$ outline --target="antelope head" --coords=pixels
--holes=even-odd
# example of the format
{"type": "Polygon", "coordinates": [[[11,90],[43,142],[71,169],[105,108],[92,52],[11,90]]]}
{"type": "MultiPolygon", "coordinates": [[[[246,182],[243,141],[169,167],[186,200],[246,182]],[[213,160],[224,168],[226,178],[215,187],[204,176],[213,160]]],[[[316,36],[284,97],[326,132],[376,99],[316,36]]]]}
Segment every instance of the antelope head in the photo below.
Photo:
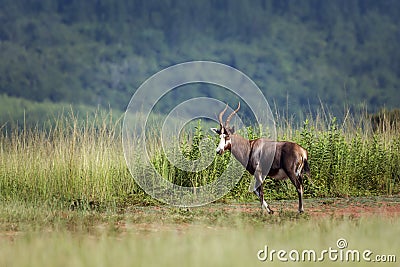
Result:
{"type": "Polygon", "coordinates": [[[234,127],[229,127],[229,123],[232,117],[237,113],[240,108],[240,101],[237,108],[237,109],[232,112],[227,118],[224,124],[223,120],[223,116],[228,107],[228,105],[227,104],[223,111],[219,114],[218,118],[219,120],[220,128],[211,128],[212,131],[219,135],[220,139],[219,145],[218,146],[215,152],[221,155],[227,150],[231,150],[231,136],[234,132],[234,127]]]}

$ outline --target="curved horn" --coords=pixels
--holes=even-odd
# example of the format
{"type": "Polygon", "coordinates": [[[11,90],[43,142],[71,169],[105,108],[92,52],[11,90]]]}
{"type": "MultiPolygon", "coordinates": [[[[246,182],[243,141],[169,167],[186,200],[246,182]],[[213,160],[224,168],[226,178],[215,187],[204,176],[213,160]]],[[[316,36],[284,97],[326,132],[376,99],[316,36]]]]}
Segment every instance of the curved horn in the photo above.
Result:
{"type": "Polygon", "coordinates": [[[239,101],[237,109],[232,112],[228,117],[225,124],[225,127],[229,127],[229,123],[234,114],[236,114],[240,108],[240,103],[239,101]]]}
{"type": "Polygon", "coordinates": [[[223,116],[228,107],[228,104],[226,104],[226,106],[222,112],[220,113],[218,118],[219,118],[220,125],[223,126],[224,125],[223,122],[223,116]]]}

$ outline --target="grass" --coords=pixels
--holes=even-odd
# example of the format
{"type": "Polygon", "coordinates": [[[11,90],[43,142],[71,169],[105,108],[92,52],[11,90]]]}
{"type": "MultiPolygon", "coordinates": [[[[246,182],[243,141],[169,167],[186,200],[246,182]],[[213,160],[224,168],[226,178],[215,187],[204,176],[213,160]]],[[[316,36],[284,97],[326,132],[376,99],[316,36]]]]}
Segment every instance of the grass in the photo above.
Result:
{"type": "MultiPolygon", "coordinates": [[[[273,264],[257,260],[257,252],[266,245],[276,250],[307,249],[323,250],[334,246],[340,237],[346,238],[350,249],[369,249],[378,254],[396,254],[400,245],[398,239],[400,232],[398,217],[311,216],[307,213],[301,216],[290,208],[296,196],[293,186],[286,182],[267,181],[265,187],[268,200],[278,213],[272,216],[261,215],[253,194],[246,192],[251,178],[247,173],[230,193],[216,203],[202,208],[188,210],[168,207],[154,200],[142,191],[131,176],[125,162],[121,141],[121,124],[110,114],[95,114],[83,122],[72,113],[67,116],[60,116],[54,125],[45,129],[22,127],[11,131],[2,129],[0,140],[0,266],[177,266],[240,266],[273,264]],[[229,203],[253,203],[257,211],[253,212],[230,208],[229,203]]],[[[352,202],[352,197],[369,196],[353,205],[372,205],[370,199],[399,194],[400,160],[400,136],[397,128],[374,132],[368,128],[366,119],[359,121],[347,119],[341,124],[334,118],[323,120],[317,117],[307,119],[301,127],[292,127],[290,123],[281,122],[284,127],[279,127],[279,139],[296,141],[309,150],[313,183],[306,181],[306,207],[314,208],[313,199],[322,197],[326,210],[322,214],[329,213],[332,208],[342,208],[352,202]],[[335,197],[345,197],[348,201],[337,201],[335,197]]],[[[178,170],[166,161],[165,155],[156,152],[151,160],[172,182],[197,185],[211,181],[225,168],[229,153],[217,158],[207,170],[194,174],[178,170]]],[[[189,159],[196,159],[199,155],[200,138],[208,135],[199,124],[182,148],[189,159]]],[[[141,168],[138,156],[138,167],[132,171],[134,175],[146,175],[141,168]]],[[[157,138],[153,135],[150,146],[157,147],[157,138]]],[[[322,264],[328,266],[344,263],[327,261],[322,264]]],[[[321,264],[306,262],[295,266],[305,266],[321,264]]],[[[273,261],[275,267],[289,264],[273,261]]],[[[364,266],[364,261],[355,265],[364,266]]]]}
{"type": "MultiPolygon", "coordinates": [[[[270,250],[299,250],[312,249],[319,252],[330,247],[337,250],[336,241],[340,238],[345,238],[348,243],[348,249],[364,251],[370,249],[374,254],[397,255],[400,243],[397,237],[400,233],[400,225],[397,218],[362,217],[357,219],[349,217],[328,217],[322,218],[302,216],[290,211],[271,216],[267,216],[258,212],[251,213],[233,209],[227,209],[227,205],[218,204],[206,207],[187,210],[168,207],[133,207],[123,213],[53,210],[23,205],[1,206],[0,211],[1,215],[0,248],[0,266],[160,266],[262,266],[266,264],[277,266],[286,266],[288,262],[280,262],[277,258],[263,262],[258,260],[257,253],[267,245],[270,250]]],[[[295,262],[296,266],[329,266],[346,263],[340,262],[332,262],[327,258],[322,262],[295,262]]],[[[350,262],[356,266],[365,266],[365,262],[350,262]]],[[[385,266],[395,266],[395,263],[386,263],[385,266]]]]}
{"type": "Polygon", "coordinates": [[[137,188],[127,169],[123,156],[120,139],[114,123],[108,115],[101,118],[96,116],[94,120],[81,124],[73,114],[68,117],[61,117],[50,130],[25,129],[20,132],[5,133],[0,137],[1,147],[1,170],[0,179],[1,201],[23,201],[40,205],[59,206],[77,208],[102,208],[106,206],[116,206],[116,197],[124,197],[135,192],[137,188]]]}
{"type": "MultiPolygon", "coordinates": [[[[66,209],[95,210],[117,210],[133,204],[149,205],[157,203],[153,200],[136,184],[129,171],[125,162],[121,141],[121,122],[114,120],[112,114],[96,113],[85,121],[80,120],[72,113],[58,118],[50,129],[26,128],[10,131],[2,131],[0,137],[0,201],[33,203],[38,206],[61,207],[66,209]]],[[[366,119],[357,124],[349,119],[340,125],[335,118],[322,123],[318,118],[306,120],[301,127],[295,128],[288,125],[279,128],[279,139],[296,141],[309,151],[312,180],[306,179],[305,197],[322,197],[384,195],[398,194],[400,190],[400,135],[398,129],[374,132],[366,127],[366,119]]],[[[199,172],[189,172],[178,169],[168,161],[164,154],[155,150],[151,159],[155,168],[173,183],[185,186],[198,186],[214,181],[225,169],[230,156],[227,152],[223,157],[216,157],[209,167],[199,172]]],[[[288,181],[273,181],[267,179],[265,187],[266,195],[269,199],[293,199],[297,197],[294,188],[288,181]]],[[[200,122],[187,141],[183,142],[181,149],[188,160],[198,159],[202,138],[208,136],[213,139],[202,127],[200,122]]],[[[224,199],[229,200],[253,201],[255,198],[247,190],[252,177],[246,172],[240,181],[224,199]]],[[[138,153],[133,174],[151,180],[153,174],[142,168],[143,154],[138,153]]],[[[149,147],[157,147],[158,142],[156,134],[151,136],[149,147]]]]}

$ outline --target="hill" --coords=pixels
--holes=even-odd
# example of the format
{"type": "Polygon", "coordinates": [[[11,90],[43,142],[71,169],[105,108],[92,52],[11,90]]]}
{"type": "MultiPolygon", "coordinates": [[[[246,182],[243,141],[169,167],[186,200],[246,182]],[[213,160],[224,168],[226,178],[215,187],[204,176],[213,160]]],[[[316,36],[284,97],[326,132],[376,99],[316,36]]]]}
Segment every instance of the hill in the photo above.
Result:
{"type": "MultiPolygon", "coordinates": [[[[289,0],[269,1],[172,1],[126,0],[82,1],[60,0],[1,0],[0,18],[0,94],[37,102],[68,103],[107,107],[123,111],[136,88],[150,76],[164,68],[177,63],[193,60],[209,60],[224,63],[239,69],[255,81],[270,101],[278,107],[295,114],[314,112],[324,102],[334,114],[342,112],[344,106],[353,109],[367,106],[370,111],[376,111],[384,106],[388,108],[400,107],[399,85],[400,81],[400,51],[398,47],[400,40],[400,2],[393,0],[380,1],[362,0],[316,1],[311,0],[298,2],[289,0]]],[[[193,94],[213,96],[212,92],[198,88],[193,94]]],[[[172,98],[178,101],[191,96],[172,98]]],[[[170,98],[161,107],[170,105],[170,98]]]]}

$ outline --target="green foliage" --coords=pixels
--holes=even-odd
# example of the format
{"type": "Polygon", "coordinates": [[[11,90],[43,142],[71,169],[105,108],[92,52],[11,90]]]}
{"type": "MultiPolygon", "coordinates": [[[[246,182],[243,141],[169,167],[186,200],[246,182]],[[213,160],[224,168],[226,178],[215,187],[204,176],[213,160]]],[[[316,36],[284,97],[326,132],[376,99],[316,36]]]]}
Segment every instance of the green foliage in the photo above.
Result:
{"type": "MultiPolygon", "coordinates": [[[[395,194],[400,191],[399,142],[398,128],[393,128],[389,131],[377,133],[355,125],[339,125],[336,118],[332,117],[324,126],[318,120],[306,119],[301,129],[286,129],[286,134],[285,139],[295,141],[308,150],[311,173],[311,177],[307,177],[305,181],[305,197],[360,196],[364,195],[395,194]]],[[[277,181],[266,179],[265,186],[266,198],[279,199],[296,198],[297,194],[289,181],[277,181]]],[[[247,173],[231,193],[238,198],[245,196],[248,184],[253,178],[247,173]]],[[[251,198],[248,194],[244,199],[251,198]]],[[[252,133],[251,128],[248,133],[252,133]]]]}
{"type": "Polygon", "coordinates": [[[73,114],[76,119],[78,124],[82,124],[85,120],[87,122],[91,121],[98,127],[103,126],[95,124],[99,123],[98,118],[99,114],[103,115],[107,114],[111,116],[113,120],[119,120],[122,116],[122,112],[117,110],[112,112],[110,109],[106,110],[99,107],[97,108],[81,104],[75,105],[64,103],[54,103],[49,101],[39,102],[29,100],[22,98],[11,97],[3,94],[4,95],[0,95],[0,130],[11,132],[14,130],[22,131],[24,129],[27,131],[36,128],[39,130],[49,130],[57,126],[58,123],[65,120],[69,123],[73,122],[70,120],[66,120],[67,115],[68,114],[73,114]]]}
{"type": "Polygon", "coordinates": [[[357,127],[351,129],[338,125],[336,118],[333,117],[329,125],[328,130],[318,130],[317,125],[310,126],[309,120],[305,122],[304,127],[301,132],[296,134],[294,140],[300,143],[308,150],[310,159],[310,164],[313,182],[309,186],[310,192],[315,196],[351,196],[382,194],[392,194],[398,192],[399,188],[400,177],[398,174],[399,169],[397,149],[400,149],[397,129],[390,132],[380,133],[373,132],[357,127]]]}
{"type": "MultiPolygon", "coordinates": [[[[256,82],[270,101],[275,101],[278,107],[290,106],[290,113],[304,113],[304,107],[309,107],[314,112],[319,107],[320,99],[329,106],[335,114],[342,113],[343,105],[356,109],[366,104],[371,111],[376,111],[384,105],[389,108],[397,107],[400,101],[398,91],[400,62],[398,29],[400,4],[396,1],[300,1],[254,1],[250,3],[243,1],[149,1],[145,0],[91,1],[17,1],[3,0],[0,14],[0,93],[37,101],[77,103],[123,110],[135,89],[151,75],[170,65],[190,60],[211,60],[221,62],[240,69],[256,82]]],[[[215,95],[213,89],[206,92],[196,88],[192,94],[215,95]]],[[[160,108],[163,112],[172,103],[163,103],[160,108]]]]}
{"type": "MultiPolygon", "coordinates": [[[[229,161],[229,154],[225,154],[220,157],[216,157],[210,166],[201,171],[194,171],[192,172],[183,170],[173,165],[162,151],[156,155],[152,161],[152,162],[158,172],[168,179],[172,183],[182,186],[189,187],[197,187],[205,185],[214,181],[225,171],[229,161]]],[[[204,138],[208,138],[217,142],[216,137],[205,133],[201,121],[199,120],[192,136],[189,134],[183,137],[181,144],[180,151],[185,158],[191,161],[197,160],[201,160],[201,148],[202,144],[201,142],[204,138]]]]}
{"type": "MultiPolygon", "coordinates": [[[[121,208],[137,203],[144,205],[155,203],[136,183],[127,169],[122,150],[120,132],[120,121],[115,121],[111,114],[96,113],[85,122],[80,122],[74,112],[57,118],[55,126],[46,129],[30,128],[16,129],[10,132],[2,131],[0,138],[0,200],[8,202],[27,202],[36,205],[48,205],[64,208],[84,210],[99,210],[121,208]]],[[[329,122],[321,128],[321,123],[311,118],[307,119],[302,128],[286,130],[293,135],[287,135],[285,139],[297,142],[308,150],[311,176],[305,179],[305,197],[324,197],[398,194],[400,190],[400,139],[398,129],[383,133],[363,130],[357,126],[340,125],[333,116],[329,122]]],[[[184,171],[171,164],[163,152],[159,151],[150,159],[153,165],[161,175],[173,183],[182,186],[197,187],[214,181],[225,171],[231,155],[228,151],[222,156],[217,156],[206,169],[196,172],[184,171]]],[[[204,132],[203,123],[199,122],[192,134],[183,134],[180,149],[187,159],[201,159],[202,141],[206,136],[215,142],[215,147],[219,140],[214,136],[210,136],[204,132]]],[[[289,181],[275,181],[267,179],[265,183],[266,197],[270,199],[295,199],[297,194],[289,181]]],[[[254,194],[248,192],[249,185],[253,178],[246,171],[242,178],[224,198],[242,201],[256,201],[254,194]]],[[[142,166],[145,162],[139,157],[132,175],[147,175],[150,181],[152,173],[143,173],[142,166]]],[[[158,147],[159,141],[156,136],[149,140],[151,147],[158,147]]]]}

